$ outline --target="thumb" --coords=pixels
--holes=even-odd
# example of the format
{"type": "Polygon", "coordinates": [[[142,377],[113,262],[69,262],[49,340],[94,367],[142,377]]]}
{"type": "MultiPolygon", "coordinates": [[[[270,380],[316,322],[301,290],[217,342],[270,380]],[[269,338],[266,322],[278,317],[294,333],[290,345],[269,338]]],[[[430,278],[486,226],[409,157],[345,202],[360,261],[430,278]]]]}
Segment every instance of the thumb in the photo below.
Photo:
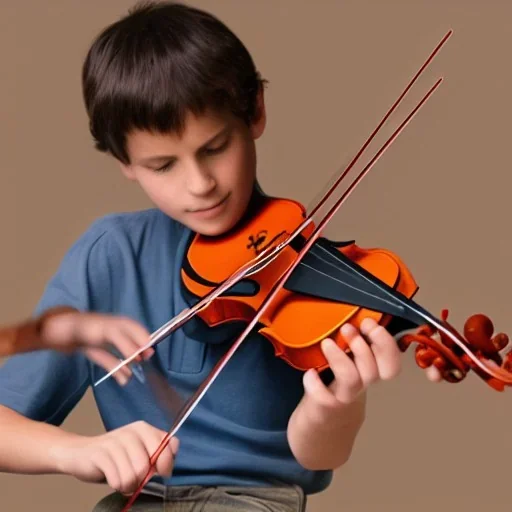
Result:
{"type": "Polygon", "coordinates": [[[171,477],[174,467],[174,460],[178,452],[179,446],[179,441],[176,437],[172,437],[169,442],[167,446],[160,455],[157,459],[155,466],[156,471],[162,476],[167,477],[171,477]]]}

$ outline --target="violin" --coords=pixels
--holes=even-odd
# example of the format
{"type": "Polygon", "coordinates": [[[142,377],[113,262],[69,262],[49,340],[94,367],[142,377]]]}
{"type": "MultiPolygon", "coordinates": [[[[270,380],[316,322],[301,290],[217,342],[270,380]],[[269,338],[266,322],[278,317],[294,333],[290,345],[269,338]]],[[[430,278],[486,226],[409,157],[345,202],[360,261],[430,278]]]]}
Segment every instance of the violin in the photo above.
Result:
{"type": "MultiPolygon", "coordinates": [[[[441,332],[442,344],[433,339],[437,326],[444,326],[448,313],[443,311],[441,321],[412,300],[419,288],[411,272],[398,255],[383,248],[361,248],[354,241],[340,242],[319,238],[292,272],[258,322],[256,329],[273,345],[276,355],[298,370],[314,369],[321,371],[329,367],[321,348],[321,341],[329,336],[348,353],[349,349],[340,332],[341,325],[348,322],[358,328],[363,318],[370,317],[394,333],[420,328],[416,334],[408,333],[398,337],[399,347],[404,351],[414,342],[418,343],[415,360],[420,367],[436,366],[446,382],[460,382],[471,368],[494,389],[503,390],[505,383],[482,370],[470,357],[465,356],[450,336],[456,331],[441,332]]],[[[280,237],[291,233],[307,218],[304,206],[294,200],[268,197],[256,192],[248,217],[225,237],[211,237],[195,234],[188,245],[181,272],[183,293],[189,302],[197,302],[232,274],[280,237]]],[[[256,273],[239,281],[195,316],[184,328],[188,336],[201,340],[212,339],[219,343],[238,335],[254,316],[275,282],[296,259],[315,226],[309,225],[306,231],[280,252],[279,256],[256,273]]],[[[456,334],[477,355],[488,358],[512,371],[512,351],[504,361],[499,352],[508,344],[508,336],[502,333],[493,336],[494,328],[490,318],[478,313],[465,322],[464,335],[456,334]]]]}
{"type": "MultiPolygon", "coordinates": [[[[479,312],[466,319],[462,335],[447,320],[449,311],[443,310],[438,318],[413,300],[418,286],[410,270],[398,255],[387,249],[359,247],[354,241],[336,242],[322,236],[322,231],[357,184],[369,171],[442,82],[438,80],[384,144],[333,206],[315,224],[314,219],[423,71],[452,34],[450,29],[386,114],[340,177],[309,214],[301,203],[291,199],[268,197],[256,190],[246,215],[230,233],[214,237],[192,234],[182,266],[181,275],[182,290],[190,306],[155,332],[145,349],[164,340],[172,330],[183,327],[189,336],[204,340],[203,333],[208,329],[209,337],[222,342],[235,335],[235,340],[178,414],[170,430],[150,459],[150,470],[122,510],[127,512],[152,475],[157,459],[250,332],[255,328],[273,345],[276,355],[294,367],[303,370],[314,368],[321,371],[328,368],[319,343],[329,336],[349,354],[349,348],[338,330],[348,321],[357,328],[365,317],[371,317],[394,333],[401,351],[416,343],[415,361],[422,369],[434,365],[447,382],[461,382],[471,370],[495,390],[500,391],[512,384],[512,351],[502,357],[501,352],[510,341],[505,333],[495,333],[491,319],[479,312]]],[[[138,354],[133,355],[95,384],[98,384],[138,354]]]]}

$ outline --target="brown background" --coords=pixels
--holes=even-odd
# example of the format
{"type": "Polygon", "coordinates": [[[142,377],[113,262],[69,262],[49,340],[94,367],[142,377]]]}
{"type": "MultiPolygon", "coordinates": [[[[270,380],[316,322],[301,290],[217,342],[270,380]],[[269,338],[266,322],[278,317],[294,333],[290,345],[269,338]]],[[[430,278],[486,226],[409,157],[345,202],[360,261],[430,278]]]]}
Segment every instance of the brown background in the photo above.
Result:
{"type": "MultiPolygon", "coordinates": [[[[418,301],[436,314],[448,306],[452,321],[461,328],[465,318],[476,311],[490,314],[498,330],[512,331],[510,253],[510,133],[512,73],[510,20],[512,7],[504,0],[386,1],[270,1],[205,0],[191,2],[220,16],[244,39],[270,86],[266,94],[270,124],[260,144],[260,181],[267,192],[296,198],[309,206],[336,170],[349,161],[413,74],[450,27],[455,34],[415,88],[403,107],[372,148],[377,147],[440,75],[447,80],[337,214],[327,233],[338,239],[355,238],[362,246],[383,246],[398,252],[410,266],[421,286],[418,301]]],[[[95,218],[105,213],[151,206],[136,188],[123,181],[113,161],[93,151],[80,96],[80,66],[89,42],[103,26],[125,13],[132,1],[27,0],[23,2],[2,0],[0,9],[1,115],[0,200],[2,232],[0,322],[11,322],[29,314],[68,247],[95,218]]],[[[511,393],[497,394],[472,375],[459,386],[429,384],[407,353],[403,375],[394,382],[378,386],[371,392],[368,419],[349,464],[337,472],[329,490],[310,499],[308,511],[475,511],[508,509],[509,453],[512,412],[511,393]]],[[[88,511],[109,489],[55,476],[12,476],[0,475],[1,510],[88,511]]],[[[65,422],[65,428],[85,433],[99,433],[103,430],[90,393],[65,422]]]]}

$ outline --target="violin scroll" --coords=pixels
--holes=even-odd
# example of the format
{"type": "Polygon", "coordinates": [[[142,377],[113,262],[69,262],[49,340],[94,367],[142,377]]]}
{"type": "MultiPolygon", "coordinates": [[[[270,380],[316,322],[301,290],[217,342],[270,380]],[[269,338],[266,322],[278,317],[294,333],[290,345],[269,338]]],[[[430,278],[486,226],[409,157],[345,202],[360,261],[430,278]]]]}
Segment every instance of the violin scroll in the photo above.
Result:
{"type": "Polygon", "coordinates": [[[468,318],[465,323],[464,328],[464,335],[468,342],[479,350],[488,355],[496,354],[505,348],[509,341],[509,337],[503,333],[499,333],[493,336],[494,330],[494,326],[491,320],[486,316],[482,314],[475,314],[468,318]]]}
{"type": "MultiPolygon", "coordinates": [[[[471,369],[490,386],[497,391],[503,391],[507,384],[488,374],[478,366],[447,336],[430,325],[425,325],[420,327],[415,334],[405,334],[398,339],[398,345],[404,353],[412,343],[417,343],[415,354],[416,363],[420,368],[425,369],[433,365],[439,370],[444,380],[453,383],[462,381],[471,369]],[[440,337],[440,341],[436,340],[434,336],[440,337]]],[[[499,367],[508,372],[512,372],[512,348],[504,356],[500,353],[509,343],[509,336],[501,332],[494,334],[494,325],[490,318],[485,315],[479,313],[471,316],[465,321],[463,332],[466,345],[477,358],[495,367],[499,367]]],[[[448,311],[443,309],[441,317],[446,322],[448,315],[448,311]]]]}

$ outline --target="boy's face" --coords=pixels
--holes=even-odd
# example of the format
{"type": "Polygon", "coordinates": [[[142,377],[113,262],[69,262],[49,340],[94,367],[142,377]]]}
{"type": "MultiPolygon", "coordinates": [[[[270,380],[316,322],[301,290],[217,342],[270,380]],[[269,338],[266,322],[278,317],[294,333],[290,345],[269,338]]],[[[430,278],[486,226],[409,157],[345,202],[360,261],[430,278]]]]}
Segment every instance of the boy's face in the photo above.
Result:
{"type": "Polygon", "coordinates": [[[258,121],[249,126],[231,114],[208,113],[198,117],[188,114],[182,135],[153,133],[142,131],[132,132],[127,139],[127,148],[131,164],[121,166],[126,177],[137,182],[147,195],[160,210],[198,233],[208,235],[220,235],[234,226],[244,213],[252,193],[256,174],[256,159],[255,140],[263,134],[265,123],[264,108],[260,100],[260,114],[258,121]]]}

